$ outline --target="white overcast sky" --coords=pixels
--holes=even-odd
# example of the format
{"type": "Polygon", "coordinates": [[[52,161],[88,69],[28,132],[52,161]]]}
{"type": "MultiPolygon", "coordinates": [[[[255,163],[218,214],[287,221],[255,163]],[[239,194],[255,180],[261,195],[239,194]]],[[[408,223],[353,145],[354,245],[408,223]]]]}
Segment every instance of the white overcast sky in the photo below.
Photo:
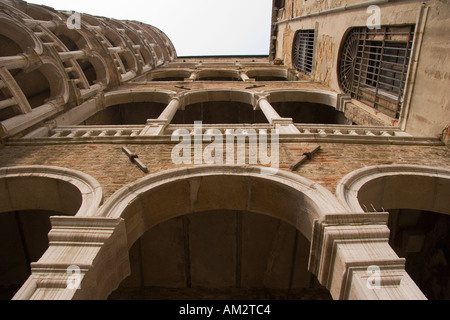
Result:
{"type": "Polygon", "coordinates": [[[44,5],[60,10],[68,10],[124,20],[135,20],[150,24],[162,30],[172,41],[177,51],[178,56],[221,55],[268,55],[269,51],[272,0],[126,0],[122,1],[90,0],[30,0],[26,2],[44,5]]]}

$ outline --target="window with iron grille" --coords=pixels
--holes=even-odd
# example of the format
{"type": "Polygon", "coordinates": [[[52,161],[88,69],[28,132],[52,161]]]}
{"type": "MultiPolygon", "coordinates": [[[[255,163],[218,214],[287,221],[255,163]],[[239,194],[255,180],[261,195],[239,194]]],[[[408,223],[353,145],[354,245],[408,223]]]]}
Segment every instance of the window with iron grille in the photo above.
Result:
{"type": "Polygon", "coordinates": [[[294,39],[293,52],[293,65],[298,71],[303,72],[309,74],[312,72],[314,52],[315,30],[299,30],[296,34],[294,39]]]}
{"type": "Polygon", "coordinates": [[[339,69],[339,80],[342,89],[356,99],[369,105],[383,113],[394,118],[399,118],[401,110],[411,51],[414,34],[414,25],[398,27],[383,27],[379,29],[357,28],[352,29],[346,39],[341,53],[339,69]]]}

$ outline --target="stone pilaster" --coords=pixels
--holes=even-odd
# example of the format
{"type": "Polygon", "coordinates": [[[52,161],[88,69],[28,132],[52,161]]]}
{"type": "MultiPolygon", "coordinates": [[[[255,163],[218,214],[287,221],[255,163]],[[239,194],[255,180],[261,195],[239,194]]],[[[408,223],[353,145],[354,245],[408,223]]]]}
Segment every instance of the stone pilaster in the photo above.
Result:
{"type": "Polygon", "coordinates": [[[116,289],[124,278],[130,274],[127,240],[124,222],[120,219],[97,218],[61,217],[51,217],[52,229],[49,234],[49,247],[39,261],[31,265],[32,273],[27,281],[15,296],[13,300],[48,300],[106,299],[112,291],[116,289]]]}
{"type": "Polygon", "coordinates": [[[317,276],[319,282],[329,290],[333,298],[337,300],[380,300],[391,299],[396,300],[419,299],[427,299],[405,271],[405,259],[399,258],[389,244],[389,230],[387,226],[388,213],[362,213],[360,214],[332,214],[314,222],[313,234],[311,246],[309,270],[317,276]]]}

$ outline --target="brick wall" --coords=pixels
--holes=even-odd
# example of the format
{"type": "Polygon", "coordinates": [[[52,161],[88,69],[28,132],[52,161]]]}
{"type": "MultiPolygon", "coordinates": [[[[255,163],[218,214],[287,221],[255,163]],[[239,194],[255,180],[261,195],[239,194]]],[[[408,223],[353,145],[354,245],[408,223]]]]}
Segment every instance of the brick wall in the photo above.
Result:
{"type": "MultiPolygon", "coordinates": [[[[120,188],[147,175],[131,162],[121,149],[123,145],[113,144],[81,144],[77,145],[10,146],[0,148],[0,167],[34,165],[46,165],[63,167],[81,171],[94,177],[102,186],[105,200],[120,188]]],[[[411,164],[450,168],[450,151],[449,147],[381,145],[339,144],[329,143],[320,143],[321,149],[312,160],[305,163],[297,169],[297,174],[314,181],[320,184],[334,193],[338,182],[346,175],[353,171],[367,166],[393,164],[411,164]]],[[[150,174],[179,167],[171,162],[171,152],[174,145],[161,145],[126,145],[130,150],[138,155],[140,160],[148,167],[150,174]]],[[[282,143],[280,149],[280,169],[288,171],[290,166],[301,157],[303,153],[312,149],[318,144],[310,143],[282,143]]]]}

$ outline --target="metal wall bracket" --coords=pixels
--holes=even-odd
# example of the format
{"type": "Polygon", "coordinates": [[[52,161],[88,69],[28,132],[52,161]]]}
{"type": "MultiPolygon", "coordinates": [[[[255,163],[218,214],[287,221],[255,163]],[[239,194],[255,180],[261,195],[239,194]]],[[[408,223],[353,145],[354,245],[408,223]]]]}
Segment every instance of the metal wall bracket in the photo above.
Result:
{"type": "Polygon", "coordinates": [[[133,153],[127,148],[126,147],[122,147],[123,152],[129,157],[130,161],[136,164],[144,173],[148,173],[149,172],[147,167],[138,159],[138,155],[133,153]]]}
{"type": "Polygon", "coordinates": [[[297,161],[293,164],[292,164],[290,168],[292,172],[298,169],[298,167],[306,161],[312,159],[315,153],[317,153],[320,149],[321,148],[319,144],[318,146],[315,147],[315,148],[308,152],[303,153],[303,156],[297,161]]]}

